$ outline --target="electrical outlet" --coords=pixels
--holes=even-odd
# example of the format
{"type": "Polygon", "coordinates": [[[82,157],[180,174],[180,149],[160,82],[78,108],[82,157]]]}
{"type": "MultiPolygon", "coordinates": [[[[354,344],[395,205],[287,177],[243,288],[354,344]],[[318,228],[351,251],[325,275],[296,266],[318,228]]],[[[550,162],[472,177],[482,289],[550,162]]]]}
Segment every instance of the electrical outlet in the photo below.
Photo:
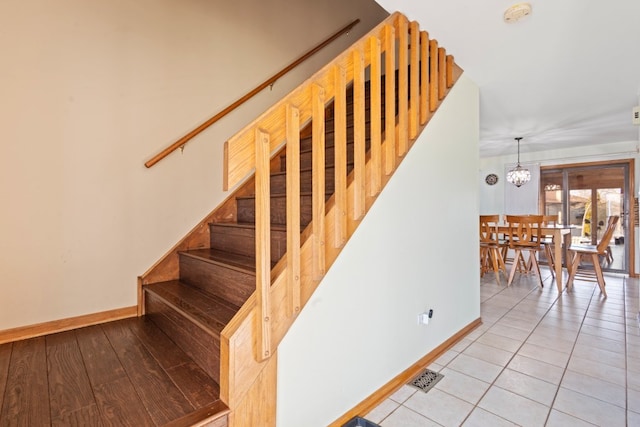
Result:
{"type": "Polygon", "coordinates": [[[428,312],[426,312],[418,314],[418,324],[421,324],[428,325],[430,317],[428,312]]]}

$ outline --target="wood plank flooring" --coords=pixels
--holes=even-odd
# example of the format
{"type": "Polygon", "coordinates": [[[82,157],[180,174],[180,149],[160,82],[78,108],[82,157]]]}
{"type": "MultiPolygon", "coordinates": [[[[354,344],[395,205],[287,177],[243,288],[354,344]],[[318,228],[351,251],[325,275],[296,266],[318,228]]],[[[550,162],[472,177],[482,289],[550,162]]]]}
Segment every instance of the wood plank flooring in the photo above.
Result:
{"type": "MultiPolygon", "coordinates": [[[[0,345],[0,426],[174,426],[189,425],[226,408],[219,398],[219,386],[162,332],[150,320],[143,318],[132,318],[26,340],[0,345]]],[[[227,425],[218,421],[212,425],[227,425]]]]}

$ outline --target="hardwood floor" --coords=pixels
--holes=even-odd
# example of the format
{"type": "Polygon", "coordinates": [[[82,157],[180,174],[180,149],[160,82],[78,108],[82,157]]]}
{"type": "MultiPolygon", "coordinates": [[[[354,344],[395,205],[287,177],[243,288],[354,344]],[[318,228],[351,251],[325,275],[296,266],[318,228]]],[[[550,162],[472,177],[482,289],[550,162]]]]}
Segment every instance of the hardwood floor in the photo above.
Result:
{"type": "Polygon", "coordinates": [[[103,425],[136,426],[191,425],[208,415],[227,409],[219,399],[219,386],[162,332],[150,320],[143,318],[132,318],[26,340],[0,345],[0,426],[16,425],[35,426],[103,425]]]}

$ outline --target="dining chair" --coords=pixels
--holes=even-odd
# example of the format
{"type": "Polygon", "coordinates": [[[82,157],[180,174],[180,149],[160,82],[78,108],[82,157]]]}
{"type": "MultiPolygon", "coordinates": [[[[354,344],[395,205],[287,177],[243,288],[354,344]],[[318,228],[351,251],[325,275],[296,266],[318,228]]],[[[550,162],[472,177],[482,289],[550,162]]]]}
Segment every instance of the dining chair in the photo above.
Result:
{"type": "MultiPolygon", "coordinates": [[[[540,242],[544,251],[545,257],[547,261],[552,276],[555,280],[555,261],[553,252],[554,244],[554,240],[553,235],[542,235],[540,238],[540,242]]],[[[558,214],[554,215],[543,215],[542,220],[542,226],[556,226],[558,222],[558,214]]]]}
{"type": "Polygon", "coordinates": [[[500,283],[500,271],[503,271],[506,277],[506,268],[502,254],[502,248],[507,244],[500,240],[498,231],[499,219],[499,215],[479,215],[480,241],[480,263],[481,277],[490,270],[494,272],[497,282],[500,283]]]}
{"type": "MultiPolygon", "coordinates": [[[[540,240],[541,250],[544,250],[545,257],[552,276],[555,280],[555,261],[553,251],[554,243],[554,239],[553,235],[547,235],[543,234],[532,238],[540,240]]],[[[558,214],[554,215],[542,215],[542,226],[556,226],[558,222],[558,214]]],[[[526,264],[526,268],[529,272],[532,267],[530,258],[526,264]]]]}
{"type": "Polygon", "coordinates": [[[606,256],[606,250],[609,245],[615,229],[616,225],[619,220],[619,216],[610,216],[604,233],[601,239],[597,245],[572,244],[569,248],[569,252],[573,258],[571,272],[568,279],[567,286],[567,291],[572,288],[575,277],[578,276],[584,280],[593,281],[594,276],[598,284],[602,294],[606,297],[607,296],[605,288],[606,284],[600,263],[600,257],[606,256]],[[583,261],[583,257],[590,257],[593,267],[593,271],[581,266],[581,262],[583,261]]]}
{"type": "Polygon", "coordinates": [[[507,215],[506,220],[508,224],[508,229],[509,249],[514,250],[514,261],[510,270],[507,286],[511,284],[514,278],[516,271],[520,269],[518,260],[523,259],[524,253],[528,253],[529,257],[526,263],[534,273],[538,276],[540,287],[543,287],[539,266],[536,256],[541,248],[538,236],[541,236],[542,215],[507,215]]]}
{"type": "MultiPolygon", "coordinates": [[[[509,252],[509,241],[515,237],[509,235],[509,233],[504,233],[502,240],[502,257],[505,264],[509,264],[516,263],[515,258],[510,256],[512,255],[509,252]]],[[[528,272],[530,269],[530,267],[526,261],[521,253],[517,259],[517,269],[522,273],[528,272]]],[[[503,223],[508,224],[507,215],[503,215],[503,223]]]]}

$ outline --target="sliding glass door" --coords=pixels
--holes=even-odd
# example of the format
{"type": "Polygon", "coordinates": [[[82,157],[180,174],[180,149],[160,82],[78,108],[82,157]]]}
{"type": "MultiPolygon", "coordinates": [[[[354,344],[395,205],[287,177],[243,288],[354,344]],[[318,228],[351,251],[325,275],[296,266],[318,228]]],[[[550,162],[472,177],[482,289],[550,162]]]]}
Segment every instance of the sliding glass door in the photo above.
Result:
{"type": "Polygon", "coordinates": [[[605,261],[602,268],[612,271],[628,273],[629,252],[627,234],[628,230],[629,194],[629,168],[627,163],[599,165],[588,165],[541,170],[541,193],[542,211],[547,215],[558,215],[561,223],[572,225],[572,243],[598,244],[606,227],[608,217],[614,215],[621,217],[610,244],[613,257],[605,261]]]}

